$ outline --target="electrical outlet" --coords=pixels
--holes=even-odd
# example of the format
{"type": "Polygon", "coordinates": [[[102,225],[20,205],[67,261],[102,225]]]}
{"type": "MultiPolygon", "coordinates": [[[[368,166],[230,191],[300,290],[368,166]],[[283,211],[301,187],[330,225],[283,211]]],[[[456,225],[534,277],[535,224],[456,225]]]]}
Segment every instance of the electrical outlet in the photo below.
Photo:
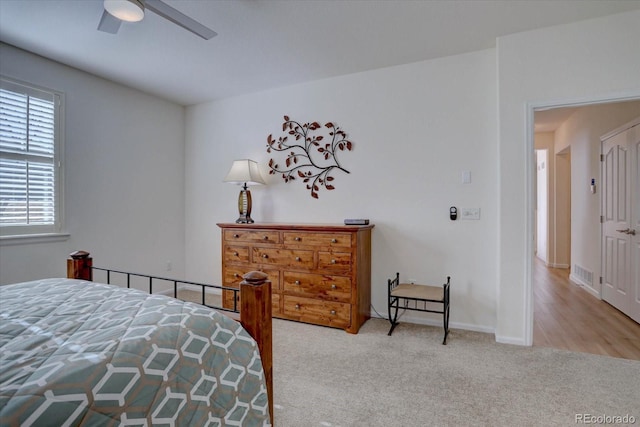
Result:
{"type": "Polygon", "coordinates": [[[411,284],[415,284],[416,280],[411,278],[409,280],[410,285],[411,284]]]}
{"type": "Polygon", "coordinates": [[[480,218],[480,208],[461,208],[461,219],[466,220],[479,220],[480,218]]]}

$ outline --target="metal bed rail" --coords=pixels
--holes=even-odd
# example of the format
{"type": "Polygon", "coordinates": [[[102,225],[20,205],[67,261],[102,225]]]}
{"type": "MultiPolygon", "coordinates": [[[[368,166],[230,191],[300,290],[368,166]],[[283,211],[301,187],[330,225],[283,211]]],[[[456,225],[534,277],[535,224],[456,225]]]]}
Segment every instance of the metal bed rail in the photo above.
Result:
{"type": "Polygon", "coordinates": [[[201,288],[201,300],[200,304],[218,310],[236,313],[239,313],[238,298],[239,289],[228,287],[201,283],[157,276],[121,271],[117,270],[91,266],[92,271],[101,271],[106,272],[106,283],[111,285],[112,274],[122,275],[126,277],[126,284],[127,288],[131,288],[131,278],[136,277],[148,279],[148,285],[149,293],[153,295],[153,289],[154,281],[159,281],[173,283],[173,297],[179,300],[178,293],[178,289],[179,285],[184,285],[197,286],[201,288]],[[223,291],[228,291],[233,292],[233,308],[227,308],[220,306],[214,306],[206,303],[205,290],[208,288],[220,290],[221,297],[223,291]]]}

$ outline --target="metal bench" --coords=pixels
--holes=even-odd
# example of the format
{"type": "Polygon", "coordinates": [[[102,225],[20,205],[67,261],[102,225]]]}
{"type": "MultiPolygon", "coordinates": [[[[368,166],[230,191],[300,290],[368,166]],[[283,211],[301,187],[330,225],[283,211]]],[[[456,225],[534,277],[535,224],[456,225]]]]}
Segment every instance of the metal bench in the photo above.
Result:
{"type": "Polygon", "coordinates": [[[390,337],[395,327],[400,323],[397,321],[399,309],[409,310],[442,314],[443,318],[444,338],[442,344],[445,345],[449,331],[450,278],[448,275],[446,283],[441,286],[401,283],[399,279],[399,273],[396,273],[395,279],[388,279],[388,310],[391,327],[388,333],[390,337]],[[434,304],[442,304],[442,310],[434,310],[431,305],[434,304]]]}

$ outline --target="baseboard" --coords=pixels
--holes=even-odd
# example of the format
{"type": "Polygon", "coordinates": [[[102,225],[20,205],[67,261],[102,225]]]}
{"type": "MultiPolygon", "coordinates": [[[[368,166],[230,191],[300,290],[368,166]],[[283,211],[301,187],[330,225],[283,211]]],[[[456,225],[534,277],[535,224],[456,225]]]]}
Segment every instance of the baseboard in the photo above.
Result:
{"type": "MultiPolygon", "coordinates": [[[[202,291],[202,287],[201,286],[193,285],[185,284],[187,285],[183,285],[179,286],[179,290],[189,290],[197,292],[201,292],[202,291]]],[[[222,294],[222,290],[218,288],[216,288],[206,287],[206,293],[211,294],[221,295],[222,294]]]]}
{"type": "Polygon", "coordinates": [[[601,297],[600,292],[595,289],[584,281],[579,277],[577,275],[571,274],[570,273],[569,280],[581,287],[593,296],[599,299],[601,299],[601,297]]]}
{"type": "MultiPolygon", "coordinates": [[[[183,290],[188,290],[196,292],[201,292],[203,287],[195,285],[183,284],[178,286],[178,291],[183,290]]],[[[173,288],[157,292],[154,292],[154,294],[158,294],[165,295],[173,297],[174,292],[173,288]]],[[[215,288],[207,288],[206,291],[207,294],[214,294],[218,295],[222,294],[221,289],[215,288]]]]}
{"type": "Polygon", "coordinates": [[[584,289],[590,294],[596,298],[600,300],[602,299],[602,296],[600,292],[599,292],[595,289],[589,286],[585,286],[584,289]]]}
{"type": "Polygon", "coordinates": [[[525,340],[521,338],[502,336],[496,335],[496,342],[504,344],[516,345],[523,346],[527,346],[525,340]]]}
{"type": "MultiPolygon", "coordinates": [[[[484,333],[495,334],[495,329],[491,327],[449,321],[449,327],[453,329],[458,329],[484,333]]],[[[399,320],[400,322],[423,325],[442,327],[443,325],[442,320],[424,318],[408,316],[402,316],[399,320]]],[[[376,315],[376,313],[372,313],[371,318],[379,318],[388,320],[388,318],[376,315]]]]}
{"type": "Polygon", "coordinates": [[[569,280],[582,287],[588,287],[588,286],[585,281],[584,281],[579,277],[576,275],[572,273],[571,273],[569,277],[569,280]]]}
{"type": "Polygon", "coordinates": [[[553,268],[561,268],[566,269],[570,268],[570,265],[562,263],[555,263],[549,262],[545,260],[536,254],[536,257],[544,263],[546,267],[553,268]]]}
{"type": "Polygon", "coordinates": [[[551,263],[546,265],[549,267],[554,268],[569,269],[571,265],[559,263],[551,263]]]}

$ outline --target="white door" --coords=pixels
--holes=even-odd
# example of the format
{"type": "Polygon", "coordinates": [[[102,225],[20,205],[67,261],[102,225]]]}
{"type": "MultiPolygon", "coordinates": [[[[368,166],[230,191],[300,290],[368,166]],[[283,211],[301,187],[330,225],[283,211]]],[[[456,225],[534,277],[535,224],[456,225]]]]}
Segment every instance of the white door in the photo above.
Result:
{"type": "Polygon", "coordinates": [[[640,194],[640,178],[638,174],[640,170],[640,119],[628,129],[611,133],[603,138],[602,189],[602,210],[603,216],[602,239],[603,275],[602,298],[621,311],[640,323],[640,281],[639,277],[640,253],[640,194]]]}
{"type": "Polygon", "coordinates": [[[632,252],[631,267],[631,282],[632,294],[631,309],[628,315],[637,322],[640,323],[640,118],[639,123],[630,130],[630,137],[632,149],[631,151],[633,158],[631,193],[631,204],[632,208],[631,217],[631,225],[630,232],[632,252]]]}

